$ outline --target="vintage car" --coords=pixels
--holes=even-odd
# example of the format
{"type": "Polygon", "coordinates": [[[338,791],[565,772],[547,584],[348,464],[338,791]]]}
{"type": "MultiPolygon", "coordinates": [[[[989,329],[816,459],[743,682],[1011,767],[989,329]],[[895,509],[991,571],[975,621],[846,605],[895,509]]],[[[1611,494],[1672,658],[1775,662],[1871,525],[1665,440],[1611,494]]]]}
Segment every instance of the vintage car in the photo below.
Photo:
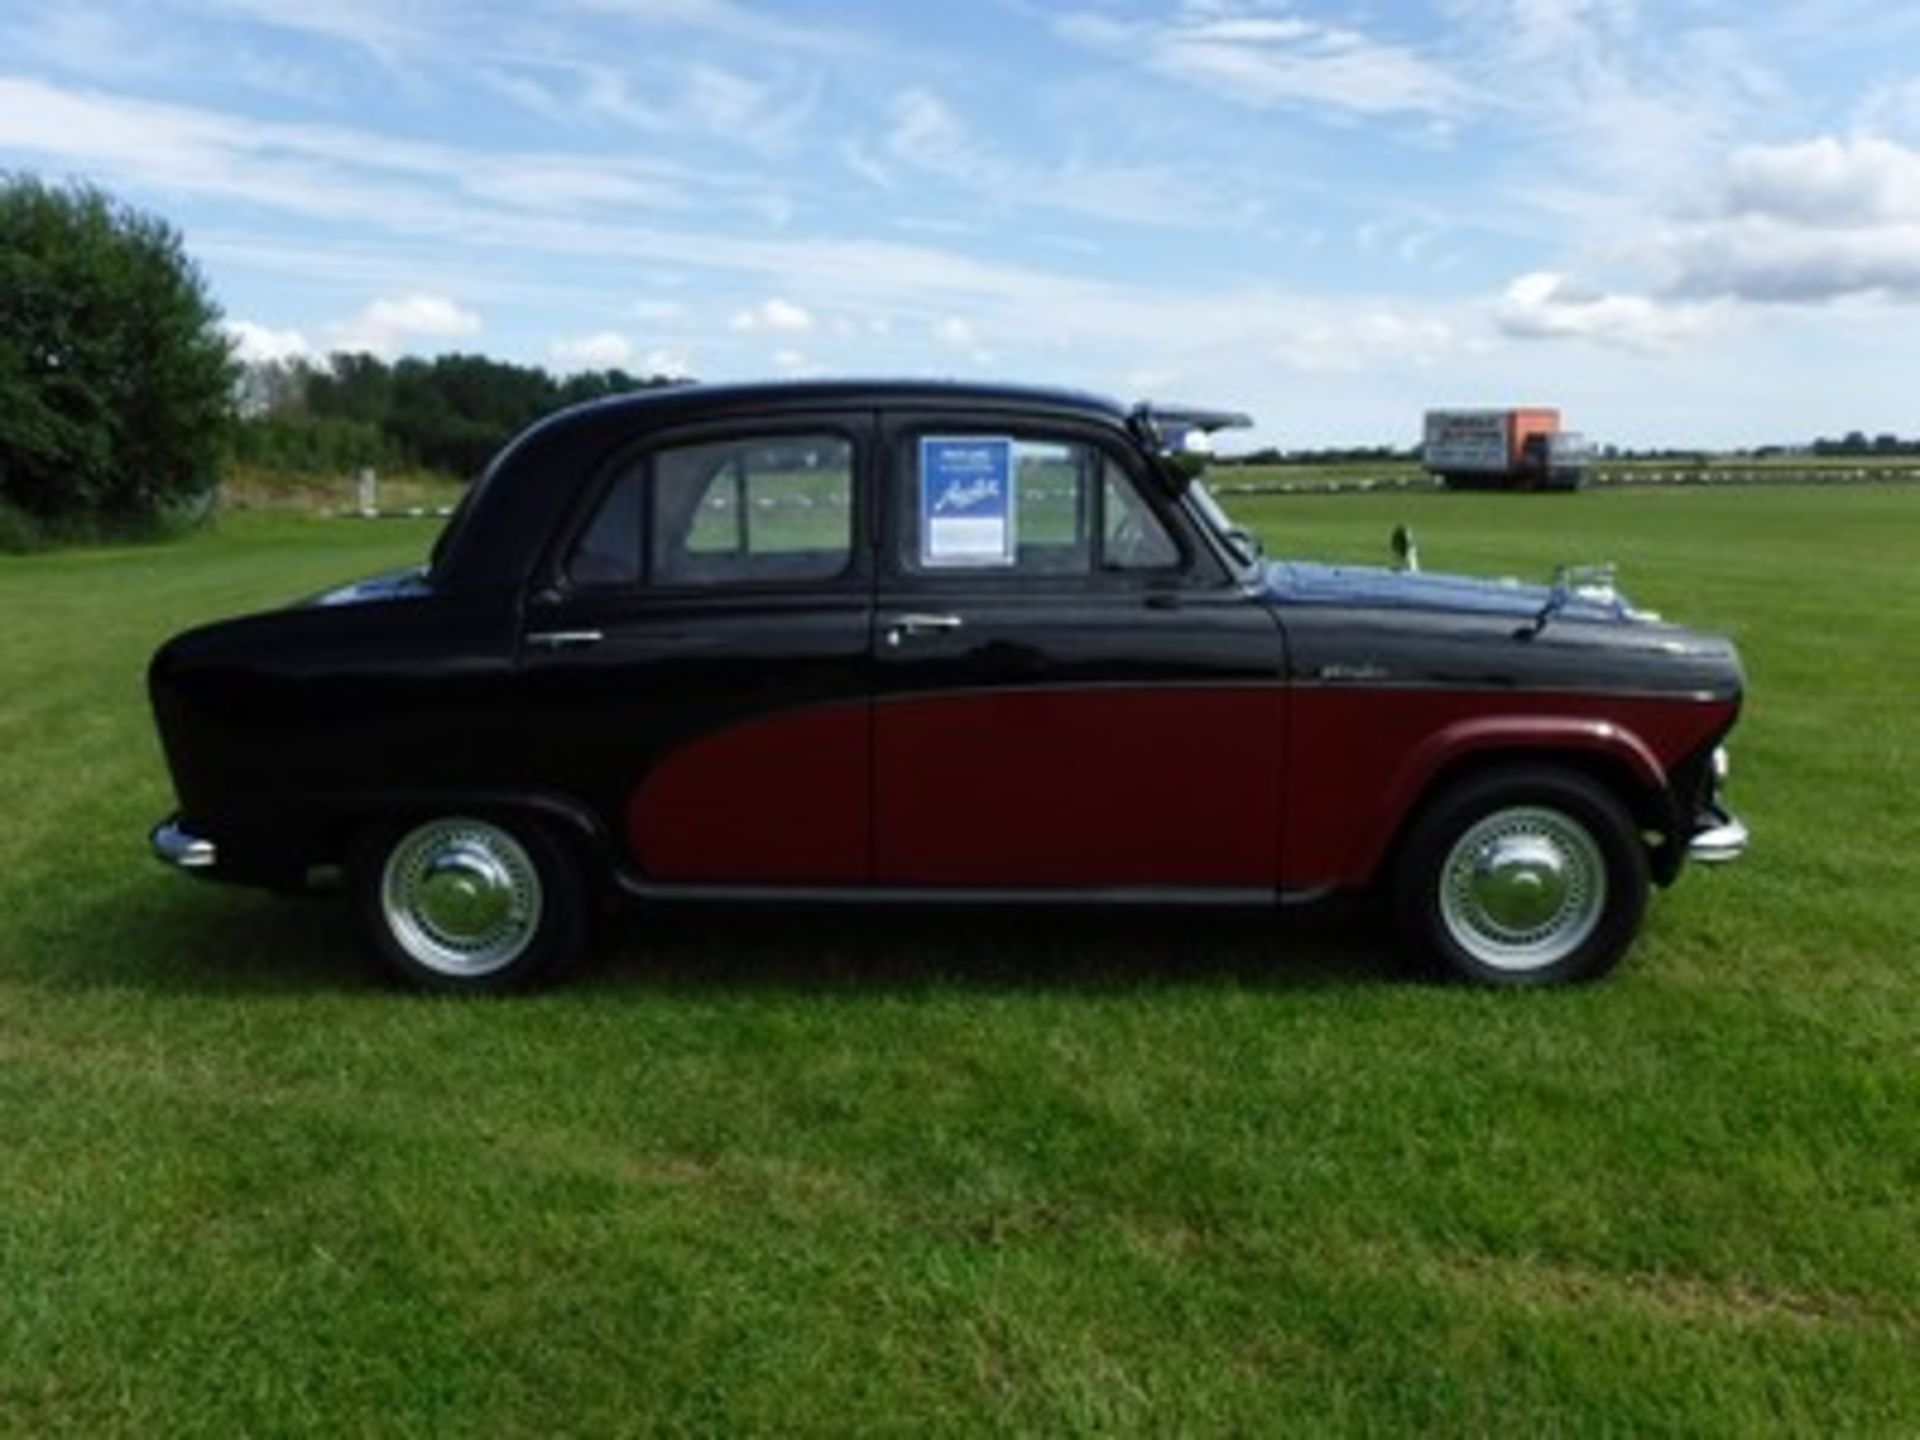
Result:
{"type": "Polygon", "coordinates": [[[180,806],[151,836],[160,857],[198,875],[283,889],[343,875],[376,949],[401,976],[440,990],[492,991],[554,974],[580,952],[611,902],[882,902],[1283,905],[1349,892],[1383,895],[1414,953],[1456,976],[1503,985],[1589,978],[1614,966],[1638,929],[1651,883],[1671,884],[1688,858],[1731,859],[1747,839],[1718,796],[1743,678],[1731,645],[1639,613],[1592,575],[1543,586],[1382,569],[1267,560],[1201,483],[1195,437],[1239,417],[1122,406],[1076,393],[969,384],[824,382],[675,388],[588,404],[534,425],[477,481],[423,566],[175,636],[153,658],[149,689],[180,806]]]}

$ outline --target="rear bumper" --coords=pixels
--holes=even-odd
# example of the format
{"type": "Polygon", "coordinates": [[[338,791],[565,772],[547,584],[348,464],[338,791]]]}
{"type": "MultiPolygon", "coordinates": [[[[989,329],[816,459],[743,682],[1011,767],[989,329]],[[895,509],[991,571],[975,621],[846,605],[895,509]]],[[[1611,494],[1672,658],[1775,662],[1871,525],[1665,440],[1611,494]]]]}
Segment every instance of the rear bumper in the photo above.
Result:
{"type": "Polygon", "coordinates": [[[173,868],[194,873],[208,874],[216,868],[219,858],[217,848],[213,841],[190,830],[177,815],[166,819],[150,833],[150,846],[155,857],[173,868]]]}
{"type": "Polygon", "coordinates": [[[1749,843],[1749,832],[1745,824],[1729,813],[1716,807],[1702,817],[1688,843],[1688,858],[1694,862],[1710,864],[1728,863],[1741,857],[1749,843]]]}

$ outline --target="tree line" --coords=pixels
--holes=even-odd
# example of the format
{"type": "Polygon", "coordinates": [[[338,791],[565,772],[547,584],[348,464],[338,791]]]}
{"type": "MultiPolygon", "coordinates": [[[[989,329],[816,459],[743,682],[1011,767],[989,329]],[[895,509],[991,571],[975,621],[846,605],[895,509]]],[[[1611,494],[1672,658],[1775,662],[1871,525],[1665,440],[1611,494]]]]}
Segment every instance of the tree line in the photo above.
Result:
{"type": "Polygon", "coordinates": [[[662,376],[637,376],[616,368],[557,377],[542,368],[509,363],[474,354],[450,354],[427,359],[408,357],[390,362],[366,353],[337,353],[317,362],[299,358],[252,363],[241,375],[230,449],[235,461],[279,470],[340,473],[362,466],[385,468],[421,467],[470,478],[520,429],[559,408],[612,395],[682,382],[662,376]]]}
{"type": "Polygon", "coordinates": [[[1855,430],[1837,439],[1822,437],[1812,442],[1810,452],[1816,456],[1829,457],[1905,456],[1920,455],[1920,439],[1907,439],[1892,433],[1881,433],[1870,438],[1862,432],[1855,430]]]}
{"type": "Polygon", "coordinates": [[[546,413],[578,402],[674,382],[611,369],[563,377],[473,354],[389,361],[365,353],[241,366],[204,279],[173,226],[84,183],[51,184],[31,175],[0,172],[0,550],[25,548],[52,539],[136,533],[190,520],[206,512],[223,467],[236,462],[280,470],[343,473],[359,466],[424,467],[470,478],[517,431],[546,413]]]}

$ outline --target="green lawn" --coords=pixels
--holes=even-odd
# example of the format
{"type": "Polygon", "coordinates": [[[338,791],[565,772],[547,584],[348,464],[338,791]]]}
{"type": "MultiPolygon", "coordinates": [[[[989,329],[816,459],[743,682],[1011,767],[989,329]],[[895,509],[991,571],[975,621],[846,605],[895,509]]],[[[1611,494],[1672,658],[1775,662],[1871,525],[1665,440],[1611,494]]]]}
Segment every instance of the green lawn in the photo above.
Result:
{"type": "Polygon", "coordinates": [[[1616,559],[1636,600],[1739,637],[1754,691],[1735,743],[1734,797],[1757,835],[1748,861],[1660,896],[1636,954],[1605,984],[1563,993],[1483,994],[1402,981],[1371,928],[1282,930],[1262,918],[676,917],[634,925],[609,958],[560,991],[503,1003],[427,1002],[370,979],[341,907],[227,891],[168,876],[144,857],[145,828],[170,802],[141,692],[145,656],[172,629],[419,556],[431,526],[246,516],[184,544],[0,559],[0,778],[0,1432],[169,1434],[1001,1431],[1914,1433],[1920,1426],[1920,856],[1918,488],[1242,500],[1278,552],[1381,559],[1394,521],[1415,523],[1428,567],[1541,576],[1555,560],[1616,559]]]}

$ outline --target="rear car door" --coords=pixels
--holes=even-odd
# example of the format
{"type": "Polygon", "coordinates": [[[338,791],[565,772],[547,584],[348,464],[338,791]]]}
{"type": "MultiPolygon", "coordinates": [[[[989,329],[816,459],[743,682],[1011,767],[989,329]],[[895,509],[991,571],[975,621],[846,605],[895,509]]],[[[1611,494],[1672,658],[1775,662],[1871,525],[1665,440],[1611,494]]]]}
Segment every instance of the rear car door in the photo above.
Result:
{"type": "Polygon", "coordinates": [[[974,413],[887,413],[879,436],[886,469],[873,653],[874,873],[884,886],[941,888],[1270,892],[1278,885],[1284,662],[1282,634],[1270,609],[1231,580],[1187,513],[1124,435],[1089,421],[974,413]]]}
{"type": "Polygon", "coordinates": [[[870,413],[833,411],[713,424],[652,436],[612,461],[590,489],[525,610],[519,651],[527,769],[533,787],[578,799],[592,808],[641,879],[659,885],[863,885],[870,880],[870,717],[871,551],[868,514],[873,426],[870,413]]]}

